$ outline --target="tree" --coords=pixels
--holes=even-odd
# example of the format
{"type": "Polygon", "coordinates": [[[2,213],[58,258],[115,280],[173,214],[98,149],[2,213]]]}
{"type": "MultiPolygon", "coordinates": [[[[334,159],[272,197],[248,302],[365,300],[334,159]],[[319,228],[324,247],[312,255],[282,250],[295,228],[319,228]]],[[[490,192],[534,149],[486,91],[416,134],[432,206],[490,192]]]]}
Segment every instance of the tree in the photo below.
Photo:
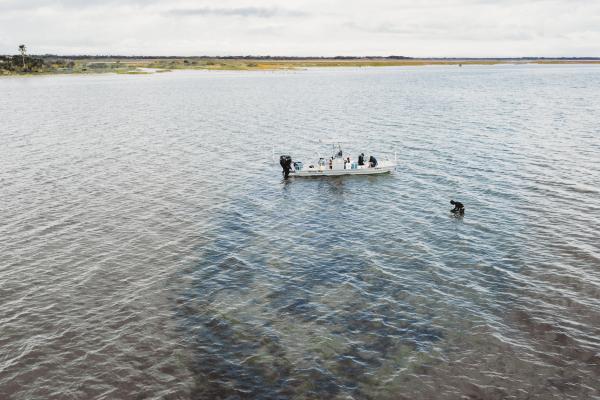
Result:
{"type": "Polygon", "coordinates": [[[19,45],[19,50],[22,56],[23,69],[24,67],[25,69],[25,62],[26,46],[24,44],[20,44],[22,45],[19,45]]]}

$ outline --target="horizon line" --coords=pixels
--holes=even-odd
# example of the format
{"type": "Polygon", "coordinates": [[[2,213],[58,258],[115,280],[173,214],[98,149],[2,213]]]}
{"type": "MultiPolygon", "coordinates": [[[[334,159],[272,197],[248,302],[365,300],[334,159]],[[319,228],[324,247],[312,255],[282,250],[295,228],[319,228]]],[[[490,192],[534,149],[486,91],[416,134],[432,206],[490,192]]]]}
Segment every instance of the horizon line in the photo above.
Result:
{"type": "MultiPolygon", "coordinates": [[[[395,55],[378,56],[374,55],[364,55],[344,56],[340,55],[332,56],[302,56],[280,55],[130,55],[108,54],[59,54],[46,53],[42,54],[27,54],[31,57],[48,57],[81,58],[201,58],[224,59],[386,59],[409,60],[600,60],[600,56],[522,56],[500,57],[464,57],[456,56],[442,57],[436,56],[418,57],[395,55]]],[[[3,57],[11,57],[19,54],[0,54],[3,57]]]]}

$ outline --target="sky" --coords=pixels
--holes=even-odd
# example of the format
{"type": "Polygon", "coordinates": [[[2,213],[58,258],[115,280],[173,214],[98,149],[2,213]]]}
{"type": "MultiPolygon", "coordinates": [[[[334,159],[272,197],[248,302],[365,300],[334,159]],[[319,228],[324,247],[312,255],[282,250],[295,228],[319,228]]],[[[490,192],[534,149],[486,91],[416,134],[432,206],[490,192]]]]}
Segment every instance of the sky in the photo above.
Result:
{"type": "Polygon", "coordinates": [[[533,56],[559,57],[578,56],[600,56],[600,0],[278,0],[0,0],[0,54],[15,54],[19,44],[25,44],[31,54],[81,54],[211,56],[234,55],[311,56],[378,56],[397,55],[417,57],[510,57],[533,56]]]}

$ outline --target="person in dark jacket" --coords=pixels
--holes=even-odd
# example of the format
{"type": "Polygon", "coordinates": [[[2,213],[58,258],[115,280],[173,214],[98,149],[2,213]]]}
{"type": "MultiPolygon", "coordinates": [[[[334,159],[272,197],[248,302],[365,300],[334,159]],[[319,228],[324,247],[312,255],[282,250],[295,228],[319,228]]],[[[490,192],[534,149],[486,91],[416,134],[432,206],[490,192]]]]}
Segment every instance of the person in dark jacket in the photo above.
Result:
{"type": "Polygon", "coordinates": [[[456,214],[457,213],[461,215],[463,215],[465,210],[464,205],[460,202],[452,200],[450,202],[451,205],[454,205],[454,209],[451,210],[451,212],[456,214]]]}
{"type": "Polygon", "coordinates": [[[369,163],[370,167],[375,167],[379,164],[378,163],[375,157],[371,155],[369,159],[369,163]]]}
{"type": "Polygon", "coordinates": [[[358,157],[358,165],[360,166],[364,166],[364,153],[361,153],[358,157]]]}

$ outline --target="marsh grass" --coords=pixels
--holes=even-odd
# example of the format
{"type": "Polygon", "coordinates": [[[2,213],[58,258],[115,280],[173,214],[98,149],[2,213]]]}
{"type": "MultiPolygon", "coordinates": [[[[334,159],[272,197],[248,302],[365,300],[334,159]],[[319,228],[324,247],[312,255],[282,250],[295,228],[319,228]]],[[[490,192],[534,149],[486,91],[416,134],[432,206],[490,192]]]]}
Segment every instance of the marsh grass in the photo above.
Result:
{"type": "Polygon", "coordinates": [[[596,59],[585,60],[579,59],[535,59],[531,60],[515,59],[418,59],[362,58],[353,59],[323,58],[308,59],[230,58],[202,58],[198,57],[186,58],[108,58],[104,59],[84,58],[71,60],[66,58],[54,59],[44,59],[43,68],[25,73],[17,71],[7,71],[0,68],[0,75],[64,74],[114,73],[135,75],[140,74],[162,73],[174,70],[246,71],[269,71],[303,69],[309,68],[350,67],[400,67],[435,66],[454,65],[458,66],[479,65],[518,64],[600,64],[600,60],[596,59]],[[155,71],[145,71],[140,69],[150,69],[155,71]]]}

